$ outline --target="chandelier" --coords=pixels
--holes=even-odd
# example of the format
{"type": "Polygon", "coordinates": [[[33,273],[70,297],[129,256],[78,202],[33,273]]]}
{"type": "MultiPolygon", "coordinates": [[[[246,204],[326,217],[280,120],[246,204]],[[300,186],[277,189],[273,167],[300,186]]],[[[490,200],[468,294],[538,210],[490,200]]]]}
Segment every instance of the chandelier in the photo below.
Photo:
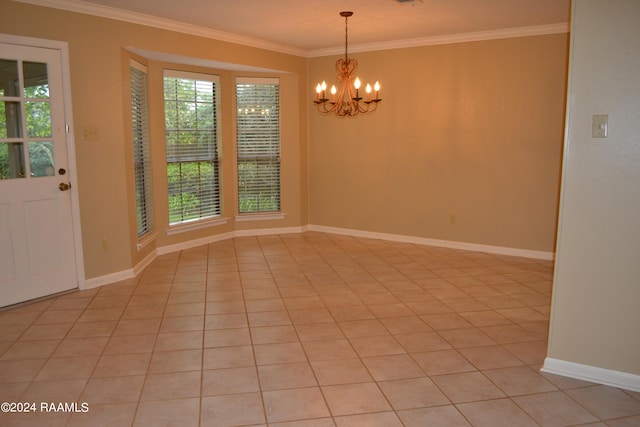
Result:
{"type": "Polygon", "coordinates": [[[338,59],[336,63],[337,79],[340,89],[338,90],[335,85],[332,85],[330,92],[331,99],[327,98],[327,85],[325,81],[316,85],[316,100],[314,101],[320,113],[327,114],[333,113],[337,116],[342,117],[353,117],[361,113],[366,113],[375,111],[378,104],[381,100],[379,96],[380,84],[376,81],[373,87],[367,83],[365,89],[366,95],[366,99],[360,96],[360,92],[361,82],[355,74],[357,67],[357,61],[348,57],[348,18],[352,16],[353,12],[347,11],[340,12],[340,16],[345,17],[345,57],[338,59]]]}

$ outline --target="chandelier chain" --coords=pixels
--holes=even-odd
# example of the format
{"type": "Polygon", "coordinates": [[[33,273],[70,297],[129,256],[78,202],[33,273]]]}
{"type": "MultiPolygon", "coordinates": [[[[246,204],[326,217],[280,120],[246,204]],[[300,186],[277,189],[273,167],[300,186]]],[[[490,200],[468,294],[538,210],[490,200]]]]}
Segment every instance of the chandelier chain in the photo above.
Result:
{"type": "Polygon", "coordinates": [[[345,16],[345,61],[348,61],[348,16],[345,16]]]}

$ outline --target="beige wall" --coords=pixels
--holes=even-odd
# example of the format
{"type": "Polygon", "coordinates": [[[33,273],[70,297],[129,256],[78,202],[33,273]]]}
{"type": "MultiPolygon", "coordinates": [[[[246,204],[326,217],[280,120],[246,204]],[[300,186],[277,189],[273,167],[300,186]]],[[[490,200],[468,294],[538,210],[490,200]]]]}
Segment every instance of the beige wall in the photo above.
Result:
{"type": "MultiPolygon", "coordinates": [[[[92,278],[128,270],[158,246],[170,245],[245,228],[286,227],[307,224],[306,181],[306,110],[299,107],[306,99],[306,60],[302,58],[143,26],[8,1],[0,0],[0,32],[31,37],[66,41],[69,45],[71,83],[79,197],[86,278],[92,278]],[[230,220],[227,225],[170,236],[166,236],[166,179],[163,164],[164,153],[162,99],[155,96],[151,112],[154,164],[156,223],[157,239],[138,253],[136,248],[135,209],[133,202],[128,101],[128,54],[126,49],[131,47],[156,52],[277,70],[283,73],[268,73],[281,77],[282,128],[282,171],[283,209],[287,214],[285,220],[244,223],[234,223],[235,201],[233,126],[233,72],[218,70],[223,80],[223,154],[224,216],[230,220]],[[97,128],[98,141],[82,140],[83,128],[97,128]],[[103,251],[102,240],[108,240],[108,251],[103,251]]],[[[150,85],[156,89],[161,88],[162,64],[149,62],[150,85]]]]}
{"type": "MultiPolygon", "coordinates": [[[[359,77],[365,81],[380,80],[382,103],[374,114],[353,119],[341,119],[320,115],[310,106],[309,173],[310,223],[318,225],[540,251],[554,252],[563,127],[567,48],[567,34],[552,35],[433,46],[349,55],[359,60],[359,77]]],[[[336,56],[310,59],[309,75],[311,82],[335,80],[334,64],[336,56]]]]}
{"type": "MultiPolygon", "coordinates": [[[[549,344],[549,358],[562,361],[636,375],[635,387],[640,390],[640,227],[640,28],[640,3],[636,0],[580,0],[573,3],[571,62],[567,131],[558,235],[558,245],[549,344]],[[605,139],[594,139],[591,135],[591,122],[593,114],[609,114],[609,136],[605,139]]],[[[546,363],[553,367],[553,360],[546,363]]]]}

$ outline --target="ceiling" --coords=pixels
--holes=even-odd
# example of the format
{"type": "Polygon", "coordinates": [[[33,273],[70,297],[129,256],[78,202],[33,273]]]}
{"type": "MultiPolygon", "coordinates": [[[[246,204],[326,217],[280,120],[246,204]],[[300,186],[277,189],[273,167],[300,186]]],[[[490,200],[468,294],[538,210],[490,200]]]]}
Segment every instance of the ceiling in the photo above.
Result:
{"type": "Polygon", "coordinates": [[[187,31],[213,37],[305,56],[312,56],[344,49],[344,19],[338,13],[342,11],[353,11],[354,15],[349,20],[349,47],[384,48],[385,44],[429,39],[462,34],[492,32],[533,27],[557,27],[564,24],[565,31],[569,20],[570,0],[404,0],[400,2],[396,0],[182,0],[178,1],[162,0],[17,0],[24,2],[111,17],[156,26],[187,31]]]}

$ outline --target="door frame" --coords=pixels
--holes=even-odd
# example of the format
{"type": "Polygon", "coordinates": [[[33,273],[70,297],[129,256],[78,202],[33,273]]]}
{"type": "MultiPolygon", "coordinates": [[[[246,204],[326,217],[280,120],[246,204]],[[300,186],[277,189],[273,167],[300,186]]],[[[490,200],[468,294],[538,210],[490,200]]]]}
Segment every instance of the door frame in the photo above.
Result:
{"type": "Polygon", "coordinates": [[[68,180],[72,184],[70,189],[71,203],[71,211],[74,253],[76,269],[75,273],[77,286],[80,291],[86,289],[86,283],[81,228],[81,219],[79,205],[77,167],[75,153],[75,144],[71,90],[70,67],[68,42],[62,41],[36,38],[0,33],[0,43],[58,50],[60,55],[64,113],[68,168],[68,180]]]}

